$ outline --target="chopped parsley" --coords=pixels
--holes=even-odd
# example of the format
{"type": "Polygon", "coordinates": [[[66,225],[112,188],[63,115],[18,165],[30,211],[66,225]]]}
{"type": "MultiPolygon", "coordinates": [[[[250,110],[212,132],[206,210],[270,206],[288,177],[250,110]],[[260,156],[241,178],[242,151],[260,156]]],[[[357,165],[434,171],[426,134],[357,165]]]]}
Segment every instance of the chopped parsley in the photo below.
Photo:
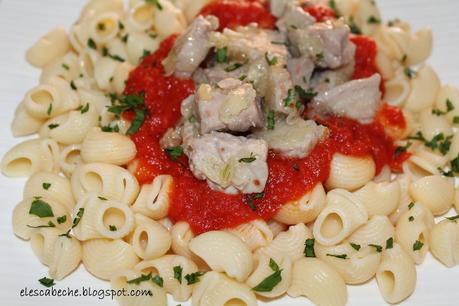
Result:
{"type": "Polygon", "coordinates": [[[60,126],[58,125],[60,124],[49,124],[48,127],[50,130],[54,129],[60,126]]]}
{"type": "Polygon", "coordinates": [[[30,228],[36,228],[34,229],[41,228],[54,228],[55,226],[55,224],[51,221],[50,220],[47,224],[47,225],[34,226],[28,225],[26,226],[30,228]]]}
{"type": "Polygon", "coordinates": [[[273,130],[275,127],[275,114],[273,110],[270,110],[267,115],[267,129],[269,130],[273,130]]]}
{"type": "Polygon", "coordinates": [[[71,89],[73,90],[77,90],[77,88],[73,80],[70,82],[71,89]]]}
{"type": "Polygon", "coordinates": [[[78,110],[82,113],[80,114],[84,114],[88,112],[90,107],[89,103],[88,102],[85,106],[81,106],[76,110],[78,110]]]}
{"type": "Polygon", "coordinates": [[[409,142],[404,146],[400,146],[396,147],[394,154],[395,159],[396,158],[399,158],[402,154],[406,153],[409,148],[410,148],[412,144],[413,143],[409,142]]]}
{"type": "Polygon", "coordinates": [[[296,95],[294,89],[289,89],[288,92],[287,96],[284,100],[284,106],[287,107],[291,106],[296,100],[296,95]]]}
{"type": "Polygon", "coordinates": [[[107,30],[106,29],[106,27],[104,23],[101,22],[97,24],[97,26],[98,30],[103,31],[107,30]]]}
{"type": "Polygon", "coordinates": [[[65,237],[69,239],[71,239],[70,232],[72,230],[69,229],[66,233],[60,234],[59,237],[65,237]]]}
{"type": "Polygon", "coordinates": [[[220,48],[216,49],[216,62],[219,63],[227,63],[229,62],[228,53],[228,48],[226,47],[222,47],[224,48],[220,48]]]}
{"type": "Polygon", "coordinates": [[[361,29],[356,24],[353,16],[350,16],[348,22],[348,26],[349,26],[352,33],[357,35],[361,35],[362,33],[361,29]]]}
{"type": "Polygon", "coordinates": [[[193,273],[185,275],[185,277],[184,277],[187,282],[187,285],[191,285],[196,283],[200,281],[200,279],[198,279],[206,273],[204,272],[198,272],[200,271],[193,273]]]}
{"type": "Polygon", "coordinates": [[[51,103],[50,103],[48,108],[47,111],[48,116],[50,116],[52,112],[53,108],[53,104],[51,103]]]}
{"type": "Polygon", "coordinates": [[[414,216],[411,216],[408,218],[409,222],[413,222],[415,220],[414,216]]]}
{"type": "Polygon", "coordinates": [[[319,94],[311,89],[308,89],[308,91],[305,90],[300,86],[297,85],[294,87],[295,91],[301,99],[310,100],[311,100],[319,94]]]}
{"type": "Polygon", "coordinates": [[[164,150],[167,155],[174,161],[176,161],[184,154],[184,150],[183,147],[179,146],[175,146],[177,147],[169,147],[165,149],[164,150]]]}
{"type": "Polygon", "coordinates": [[[44,201],[39,199],[35,199],[31,204],[30,211],[29,209],[29,214],[37,216],[41,218],[51,217],[55,217],[54,216],[51,206],[48,203],[44,201]]]}
{"type": "Polygon", "coordinates": [[[117,227],[114,225],[109,225],[109,230],[113,232],[116,231],[117,231],[117,227]]]}
{"type": "Polygon", "coordinates": [[[340,259],[346,260],[347,258],[348,260],[347,254],[326,254],[326,256],[333,257],[340,259]]]}
{"type": "Polygon", "coordinates": [[[38,280],[40,284],[48,288],[49,288],[55,285],[56,284],[54,280],[54,279],[49,278],[45,277],[42,278],[38,280]]]}
{"type": "Polygon", "coordinates": [[[269,267],[275,272],[264,279],[264,280],[259,283],[256,287],[252,288],[253,291],[260,292],[271,292],[275,286],[276,286],[282,281],[282,277],[281,274],[283,270],[279,268],[278,264],[271,258],[269,263],[269,267]]]}
{"type": "Polygon", "coordinates": [[[101,129],[102,132],[119,132],[120,130],[119,131],[119,126],[117,125],[115,125],[112,127],[108,125],[106,126],[102,126],[101,129]]]}
{"type": "Polygon", "coordinates": [[[392,249],[393,247],[394,240],[392,236],[391,238],[389,238],[386,242],[386,249],[392,249]]]}
{"type": "Polygon", "coordinates": [[[62,216],[57,218],[57,223],[60,224],[65,223],[67,220],[67,216],[65,215],[62,216]]]}
{"type": "Polygon", "coordinates": [[[376,252],[380,253],[381,251],[382,253],[383,248],[382,246],[374,244],[369,244],[369,246],[375,248],[376,252]]]}
{"type": "Polygon", "coordinates": [[[127,281],[127,284],[132,284],[139,285],[143,282],[145,282],[151,280],[152,276],[152,275],[151,271],[149,274],[141,274],[141,276],[137,278],[130,280],[127,281]]]}
{"type": "Polygon", "coordinates": [[[182,276],[183,268],[180,266],[174,266],[173,268],[174,274],[174,278],[178,280],[181,285],[182,282],[182,276]]]}
{"type": "Polygon", "coordinates": [[[153,277],[152,276],[151,280],[160,287],[163,287],[164,285],[164,281],[162,277],[158,275],[157,275],[153,277]]]}
{"type": "Polygon", "coordinates": [[[370,24],[380,24],[381,22],[382,21],[378,18],[372,15],[373,16],[371,16],[367,19],[367,23],[370,24]]]}
{"type": "Polygon", "coordinates": [[[423,142],[425,146],[433,150],[438,150],[442,155],[446,155],[449,152],[453,135],[447,136],[445,137],[443,133],[440,133],[433,137],[431,141],[427,140],[423,135],[422,132],[418,131],[415,136],[411,136],[407,138],[410,140],[415,140],[423,142]]]}
{"type": "Polygon", "coordinates": [[[85,210],[84,208],[80,208],[77,213],[75,218],[73,219],[73,223],[72,228],[75,228],[79,223],[84,214],[84,210],[85,210]]]}
{"type": "Polygon", "coordinates": [[[457,222],[458,218],[459,220],[459,215],[451,217],[446,217],[446,219],[452,221],[457,222]]]}
{"type": "Polygon", "coordinates": [[[65,70],[70,70],[70,67],[65,63],[63,63],[62,66],[65,70]]]}
{"type": "Polygon", "coordinates": [[[249,206],[252,211],[256,211],[257,209],[253,201],[253,199],[251,195],[247,194],[246,195],[246,201],[248,206],[249,206]]]}
{"type": "Polygon", "coordinates": [[[412,202],[408,205],[408,209],[410,210],[414,207],[415,203],[413,202],[412,202]]]}
{"type": "Polygon", "coordinates": [[[159,10],[162,10],[163,8],[161,4],[160,5],[159,0],[145,0],[146,3],[153,5],[159,10]]]}
{"type": "Polygon", "coordinates": [[[413,245],[413,251],[417,251],[421,250],[424,245],[424,243],[418,240],[416,240],[416,241],[413,245]]]}
{"type": "Polygon", "coordinates": [[[119,96],[115,94],[111,94],[110,97],[112,101],[112,106],[108,107],[108,111],[114,113],[118,118],[123,113],[127,111],[134,111],[135,115],[130,127],[125,134],[131,135],[137,132],[144,123],[147,112],[145,105],[144,98],[143,94],[137,95],[133,95],[119,96]]]}
{"type": "Polygon", "coordinates": [[[97,48],[97,46],[95,42],[92,38],[89,38],[87,42],[87,46],[92,49],[96,50],[97,48]]]}
{"type": "Polygon", "coordinates": [[[254,156],[253,152],[251,152],[249,157],[247,157],[239,159],[239,163],[251,163],[255,161],[256,161],[256,157],[254,156]]]}
{"type": "Polygon", "coordinates": [[[404,73],[407,77],[411,79],[415,78],[417,74],[416,71],[415,71],[409,67],[408,67],[404,69],[404,73]]]}
{"type": "Polygon", "coordinates": [[[293,166],[293,168],[295,172],[299,172],[300,169],[298,164],[296,162],[293,166]]]}
{"type": "Polygon", "coordinates": [[[305,243],[305,247],[304,252],[305,257],[316,257],[315,251],[314,248],[315,243],[315,239],[306,239],[305,243]]]}
{"type": "Polygon", "coordinates": [[[268,52],[265,53],[265,58],[269,66],[273,66],[277,64],[278,62],[278,57],[276,56],[270,57],[268,52]]]}
{"type": "Polygon", "coordinates": [[[52,185],[53,184],[49,183],[44,182],[42,185],[42,188],[45,190],[49,190],[49,189],[52,185]]]}
{"type": "Polygon", "coordinates": [[[351,247],[357,251],[359,251],[361,249],[361,245],[353,243],[350,243],[351,247]]]}
{"type": "Polygon", "coordinates": [[[446,103],[446,111],[442,111],[439,109],[434,109],[432,110],[432,114],[439,116],[447,114],[455,109],[453,102],[449,99],[447,99],[445,103],[446,103]]]}
{"type": "Polygon", "coordinates": [[[232,64],[228,66],[224,69],[226,73],[227,72],[231,72],[236,70],[243,66],[243,64],[239,63],[235,62],[237,63],[232,64]]]}
{"type": "Polygon", "coordinates": [[[104,201],[108,201],[108,199],[104,197],[100,196],[98,196],[98,199],[104,201]]]}

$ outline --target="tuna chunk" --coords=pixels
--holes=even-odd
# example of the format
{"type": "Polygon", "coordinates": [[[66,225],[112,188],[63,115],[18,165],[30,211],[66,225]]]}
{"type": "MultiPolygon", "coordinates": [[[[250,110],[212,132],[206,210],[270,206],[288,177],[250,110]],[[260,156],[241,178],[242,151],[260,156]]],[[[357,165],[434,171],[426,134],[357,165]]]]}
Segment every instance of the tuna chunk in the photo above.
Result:
{"type": "Polygon", "coordinates": [[[264,140],[250,139],[243,137],[238,137],[224,133],[213,132],[194,139],[191,143],[191,151],[189,154],[190,167],[195,177],[202,180],[206,180],[211,188],[231,194],[244,193],[259,193],[263,191],[268,177],[267,155],[268,151],[268,145],[264,140]]]}
{"type": "Polygon", "coordinates": [[[311,25],[313,25],[317,20],[308,13],[296,3],[293,2],[288,4],[282,17],[277,21],[276,26],[280,31],[285,32],[290,28],[302,29],[306,28],[311,25]]]}
{"type": "Polygon", "coordinates": [[[328,21],[321,23],[317,23],[305,29],[290,29],[288,35],[289,39],[292,44],[294,52],[298,55],[306,55],[311,57],[317,66],[324,68],[329,68],[333,69],[338,68],[351,62],[354,57],[355,51],[355,46],[350,42],[349,37],[350,29],[342,20],[336,21],[328,21]]]}
{"type": "Polygon", "coordinates": [[[230,59],[239,61],[243,63],[253,61],[268,55],[270,59],[276,58],[276,65],[280,66],[285,65],[287,59],[288,51],[285,45],[277,43],[279,39],[279,35],[272,31],[260,29],[253,26],[248,26],[246,27],[239,27],[236,31],[226,28],[222,33],[214,32],[212,33],[211,38],[212,43],[218,48],[222,48],[227,47],[230,59]]]}
{"type": "Polygon", "coordinates": [[[352,62],[338,69],[332,70],[324,70],[315,72],[309,84],[312,90],[319,93],[327,91],[335,87],[343,84],[351,80],[354,72],[355,65],[355,61],[350,61],[352,62]]]}
{"type": "Polygon", "coordinates": [[[310,105],[309,117],[312,117],[316,115],[323,116],[331,115],[342,116],[357,120],[364,124],[372,122],[381,105],[381,94],[379,89],[381,78],[379,74],[376,74],[371,77],[366,79],[355,80],[348,82],[324,92],[316,96],[310,105]]]}
{"type": "Polygon", "coordinates": [[[263,116],[260,108],[259,101],[256,96],[256,92],[252,84],[244,83],[236,79],[226,79],[219,82],[215,88],[208,84],[203,84],[198,88],[196,103],[197,101],[198,112],[201,122],[201,133],[204,134],[215,131],[227,130],[237,132],[244,132],[252,128],[263,126],[263,116]]]}
{"type": "Polygon", "coordinates": [[[270,0],[270,9],[272,14],[276,17],[281,17],[285,12],[288,4],[292,2],[297,2],[294,0],[270,0]]]}
{"type": "Polygon", "coordinates": [[[193,78],[194,81],[199,84],[203,84],[204,83],[214,85],[223,80],[229,78],[239,79],[240,78],[247,75],[247,71],[249,67],[248,65],[244,65],[237,69],[230,71],[226,68],[231,64],[217,64],[212,67],[208,68],[200,68],[194,73],[193,78]]]}
{"type": "Polygon", "coordinates": [[[295,104],[286,105],[286,100],[289,94],[289,90],[293,90],[293,86],[292,82],[291,77],[287,69],[279,67],[269,67],[267,93],[265,98],[268,104],[268,108],[273,111],[286,114],[290,114],[295,111],[296,111],[295,104]]]}
{"type": "Polygon", "coordinates": [[[168,75],[174,74],[176,77],[185,78],[189,78],[192,74],[199,66],[203,62],[212,46],[209,40],[209,34],[218,28],[219,22],[217,18],[213,16],[209,16],[205,17],[199,16],[190,25],[185,32],[178,37],[168,57],[164,60],[163,64],[168,75]]]}
{"type": "Polygon", "coordinates": [[[291,76],[292,81],[294,86],[300,86],[303,88],[308,88],[311,77],[315,68],[314,63],[308,56],[303,56],[296,58],[289,58],[287,62],[287,69],[291,76]]]}
{"type": "Polygon", "coordinates": [[[298,117],[293,123],[288,123],[285,121],[281,121],[277,122],[274,130],[265,130],[254,135],[257,137],[266,140],[269,148],[281,154],[286,157],[293,158],[302,158],[307,156],[316,145],[320,141],[327,135],[327,128],[316,124],[314,121],[310,120],[306,121],[298,117]]]}

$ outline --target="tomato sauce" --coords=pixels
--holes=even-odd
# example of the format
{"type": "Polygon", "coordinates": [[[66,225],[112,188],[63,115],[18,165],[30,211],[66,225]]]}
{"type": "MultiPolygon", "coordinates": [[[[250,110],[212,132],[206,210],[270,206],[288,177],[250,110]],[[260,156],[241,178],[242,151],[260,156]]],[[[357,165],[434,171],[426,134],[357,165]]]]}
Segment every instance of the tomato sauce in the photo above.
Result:
{"type": "Polygon", "coordinates": [[[262,28],[273,29],[275,25],[276,19],[270,12],[268,6],[268,1],[260,0],[217,0],[204,7],[201,12],[202,15],[213,15],[219,18],[220,22],[220,30],[224,29],[225,27],[232,28],[239,26],[244,26],[249,24],[255,22],[262,28]]]}
{"type": "MultiPolygon", "coordinates": [[[[378,173],[383,166],[394,162],[395,148],[391,139],[385,134],[383,124],[378,121],[369,125],[363,125],[353,120],[344,118],[330,118],[319,122],[329,128],[329,136],[315,147],[309,156],[301,159],[286,159],[270,151],[268,158],[269,174],[263,198],[257,199],[243,195],[230,195],[212,190],[206,183],[195,178],[189,169],[187,158],[183,156],[178,160],[172,160],[161,148],[159,142],[165,131],[176,124],[180,117],[180,105],[183,99],[194,93],[195,85],[192,80],[183,80],[170,76],[165,76],[161,61],[166,57],[173,45],[176,37],[171,37],[162,43],[158,51],[147,57],[130,75],[126,88],[126,94],[144,94],[148,114],[145,122],[139,131],[131,136],[137,147],[137,165],[135,174],[141,184],[150,182],[159,174],[170,174],[174,180],[173,188],[170,192],[170,204],[169,217],[174,221],[187,221],[194,233],[198,234],[203,232],[231,227],[259,218],[270,220],[282,206],[291,201],[298,200],[318,183],[325,182],[329,176],[330,164],[334,154],[339,153],[352,156],[371,156],[375,161],[378,173]],[[249,205],[249,201],[255,205],[256,210],[252,211],[249,205]]],[[[356,77],[364,77],[377,71],[373,58],[376,54],[371,40],[363,38],[352,38],[358,45],[358,56],[365,57],[357,62],[356,77]]],[[[401,120],[395,110],[387,110],[384,114],[390,124],[401,125],[401,120]]],[[[247,5],[261,5],[261,1],[216,1],[222,5],[243,2],[242,9],[247,5]]],[[[238,17],[236,22],[257,21],[247,17],[238,17]]],[[[204,11],[211,11],[208,6],[204,11]]]]}
{"type": "Polygon", "coordinates": [[[315,5],[311,6],[307,6],[303,8],[305,11],[315,18],[317,22],[321,22],[332,19],[336,19],[336,15],[334,11],[330,8],[326,6],[320,5],[315,5]]]}

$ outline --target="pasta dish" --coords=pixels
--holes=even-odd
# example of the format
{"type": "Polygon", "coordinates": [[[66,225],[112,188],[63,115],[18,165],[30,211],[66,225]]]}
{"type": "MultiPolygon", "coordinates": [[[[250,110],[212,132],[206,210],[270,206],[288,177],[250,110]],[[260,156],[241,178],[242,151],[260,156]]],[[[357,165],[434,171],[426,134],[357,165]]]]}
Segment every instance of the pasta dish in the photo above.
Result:
{"type": "Polygon", "coordinates": [[[432,32],[429,27],[415,31],[402,20],[383,21],[374,0],[149,0],[90,0],[68,32],[62,28],[55,28],[37,41],[26,53],[27,62],[42,70],[38,85],[27,92],[17,108],[11,130],[16,137],[36,135],[14,146],[2,159],[1,170],[5,176],[28,177],[22,201],[13,209],[13,229],[16,236],[29,242],[40,262],[49,267],[49,275],[38,280],[44,287],[51,287],[82,265],[97,278],[109,281],[113,291],[146,289],[149,296],[117,295],[119,305],[167,305],[168,293],[178,303],[190,300],[193,306],[254,306],[258,301],[305,297],[316,305],[347,305],[347,285],[363,284],[374,279],[384,300],[392,305],[406,300],[415,290],[417,265],[421,265],[429,252],[446,267],[459,265],[459,215],[459,199],[454,180],[459,173],[459,89],[442,83],[433,68],[425,62],[432,52],[432,32]]]}

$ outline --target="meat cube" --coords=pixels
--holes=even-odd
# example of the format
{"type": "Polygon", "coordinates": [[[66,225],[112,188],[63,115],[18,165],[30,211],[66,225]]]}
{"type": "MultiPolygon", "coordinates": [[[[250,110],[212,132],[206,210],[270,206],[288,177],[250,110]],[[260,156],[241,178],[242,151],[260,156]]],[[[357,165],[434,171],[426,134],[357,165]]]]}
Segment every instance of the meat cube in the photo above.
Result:
{"type": "Polygon", "coordinates": [[[347,117],[358,121],[364,124],[369,123],[373,121],[377,112],[381,106],[381,93],[379,89],[381,78],[379,74],[375,74],[371,78],[350,81],[320,94],[316,96],[310,105],[309,116],[312,117],[316,115],[323,116],[331,115],[347,117]]]}
{"type": "Polygon", "coordinates": [[[205,134],[211,131],[216,131],[227,130],[237,132],[244,132],[252,128],[263,126],[263,117],[257,97],[256,92],[252,85],[248,83],[243,83],[237,79],[226,79],[219,82],[215,88],[208,84],[203,84],[198,88],[196,103],[197,101],[198,112],[201,122],[201,133],[205,134]]]}
{"type": "Polygon", "coordinates": [[[296,2],[296,0],[270,0],[270,9],[272,14],[276,17],[281,17],[285,12],[288,4],[292,2],[296,2]]]}
{"type": "Polygon", "coordinates": [[[247,70],[249,67],[248,65],[244,65],[237,69],[230,71],[226,68],[231,64],[217,64],[212,67],[208,68],[199,68],[193,75],[193,79],[196,83],[200,84],[205,83],[209,84],[214,85],[223,80],[229,78],[239,79],[240,78],[247,75],[247,70]]]}
{"type": "Polygon", "coordinates": [[[292,82],[291,77],[287,69],[279,67],[269,67],[267,93],[265,98],[268,104],[268,108],[273,111],[286,114],[290,114],[296,110],[294,102],[293,104],[286,105],[286,100],[289,95],[289,91],[293,90],[293,86],[292,82]]]}
{"type": "Polygon", "coordinates": [[[291,76],[292,81],[294,86],[300,86],[303,88],[308,88],[311,77],[313,73],[315,67],[314,63],[309,56],[302,56],[297,58],[289,58],[287,62],[287,69],[291,76]]]}
{"type": "Polygon", "coordinates": [[[293,46],[293,50],[299,55],[305,55],[310,56],[317,65],[323,68],[329,68],[333,69],[338,68],[351,62],[354,57],[355,51],[355,45],[350,42],[349,37],[350,29],[342,20],[328,21],[321,23],[317,23],[305,29],[289,29],[288,37],[293,46]]]}
{"type": "Polygon", "coordinates": [[[309,87],[315,92],[319,93],[327,91],[335,87],[343,84],[351,80],[354,72],[355,66],[355,61],[350,61],[352,62],[338,69],[332,70],[324,70],[315,72],[310,82],[309,87]]]}
{"type": "Polygon", "coordinates": [[[269,149],[276,151],[286,157],[293,158],[303,158],[309,155],[309,154],[319,141],[320,142],[327,134],[327,128],[317,124],[311,120],[306,121],[298,117],[294,122],[286,122],[285,120],[276,122],[275,128],[272,130],[267,130],[256,133],[255,137],[263,139],[267,141],[269,149]]]}
{"type": "Polygon", "coordinates": [[[270,59],[276,58],[276,65],[282,66],[286,64],[288,52],[287,47],[283,44],[278,44],[279,36],[276,32],[257,28],[254,26],[249,26],[245,27],[239,27],[236,31],[226,28],[222,33],[214,32],[211,35],[211,42],[218,48],[228,47],[228,56],[233,60],[237,60],[244,63],[248,61],[253,61],[268,55],[270,59]]]}
{"type": "Polygon", "coordinates": [[[199,66],[203,62],[212,46],[209,40],[209,34],[218,28],[219,22],[217,18],[213,16],[209,16],[205,17],[199,16],[190,25],[185,32],[178,37],[168,57],[163,62],[167,74],[173,74],[177,77],[184,78],[189,78],[192,74],[199,66]]]}
{"type": "Polygon", "coordinates": [[[286,32],[290,28],[302,29],[306,28],[311,25],[313,25],[317,20],[308,13],[304,11],[304,9],[294,2],[292,2],[287,5],[284,13],[282,17],[277,21],[276,25],[278,29],[282,32],[286,32]]]}
{"type": "Polygon", "coordinates": [[[189,154],[190,167],[195,177],[202,180],[206,180],[211,188],[231,194],[244,193],[259,193],[263,191],[268,177],[268,168],[267,161],[268,145],[264,140],[252,139],[248,139],[244,137],[238,137],[224,133],[213,132],[194,139],[191,143],[191,151],[189,154]]]}

